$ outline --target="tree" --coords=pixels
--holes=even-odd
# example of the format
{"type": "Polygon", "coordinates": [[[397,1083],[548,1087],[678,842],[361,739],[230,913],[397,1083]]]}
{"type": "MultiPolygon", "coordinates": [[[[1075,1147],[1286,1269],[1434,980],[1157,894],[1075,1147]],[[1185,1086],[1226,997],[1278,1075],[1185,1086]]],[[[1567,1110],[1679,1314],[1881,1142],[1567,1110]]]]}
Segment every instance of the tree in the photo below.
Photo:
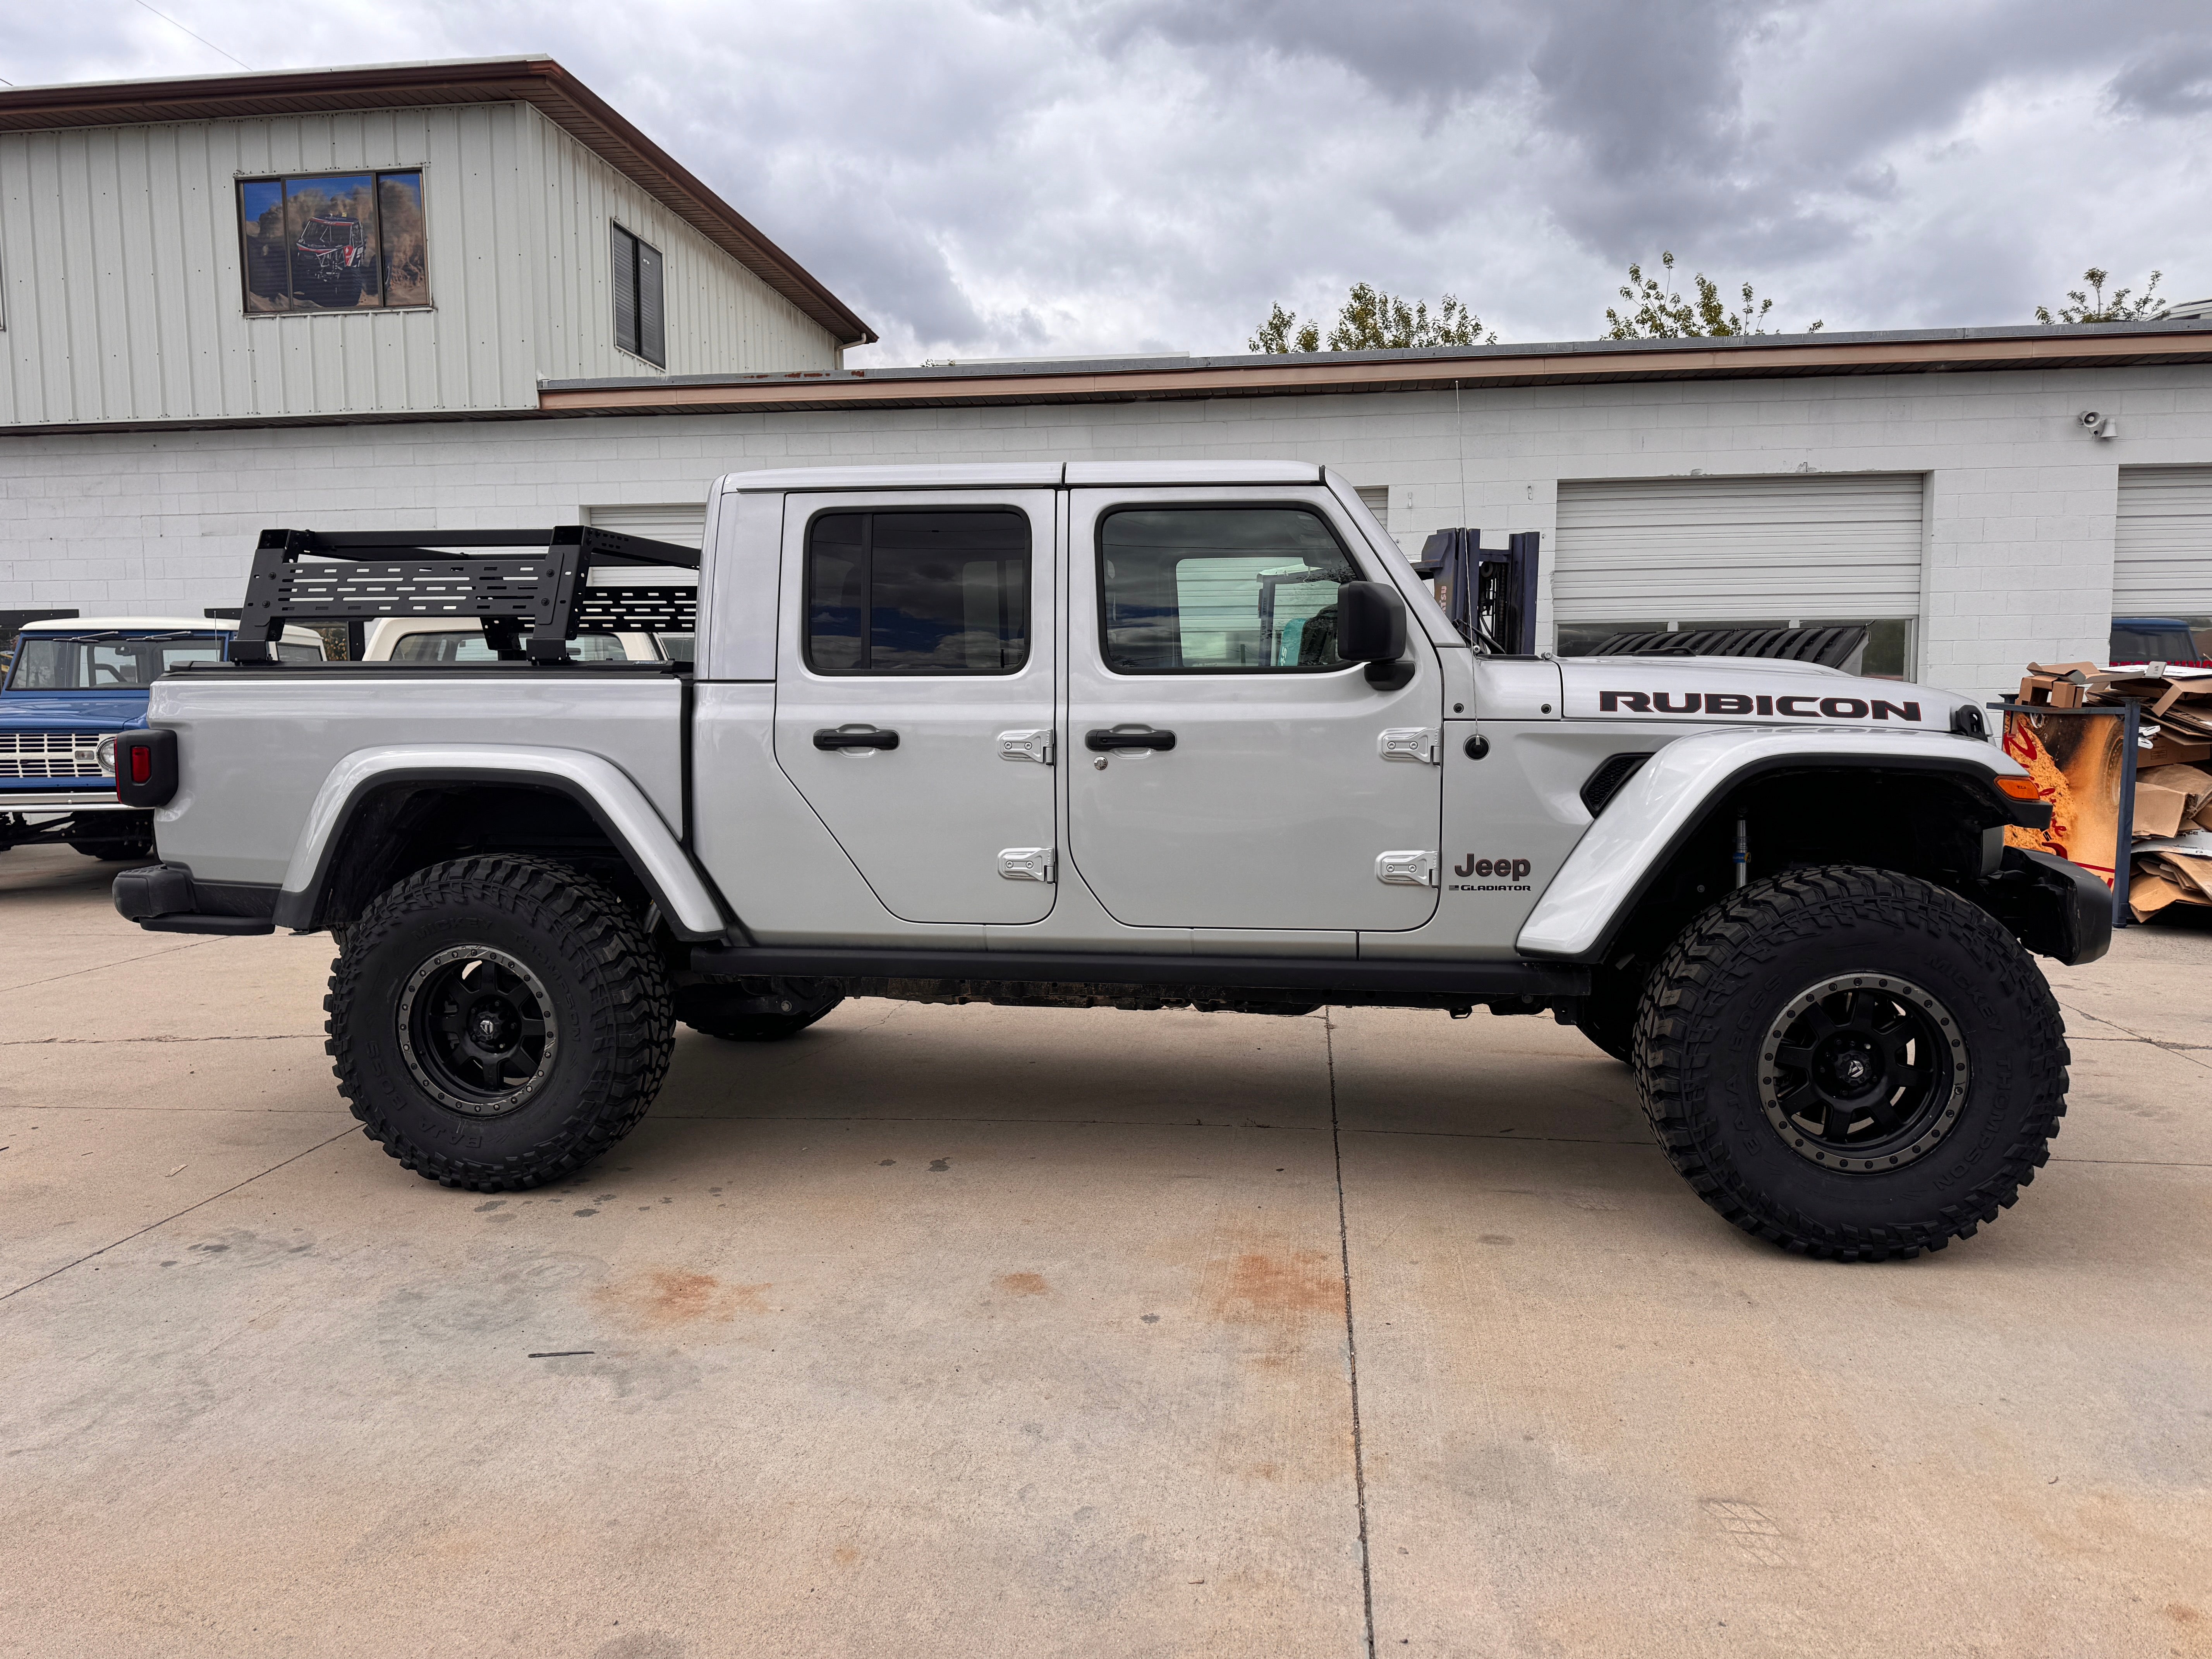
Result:
{"type": "Polygon", "coordinates": [[[2108,300],[2104,290],[2111,272],[2094,265],[2084,271],[2082,278],[2088,290],[2069,290],[2069,304],[2060,307],[2055,317],[2049,308],[2039,305],[2034,314],[2038,322],[2045,325],[2120,322],[2153,319],[2165,313],[2166,303],[2154,297],[2163,272],[2154,269],[2140,295],[2131,298],[2131,289],[2116,289],[2108,300]]]}
{"type": "MultiPolygon", "coordinates": [[[[1495,343],[1495,332],[1485,336],[1480,319],[1454,296],[1445,294],[1433,317],[1425,300],[1412,304],[1363,283],[1354,284],[1326,338],[1326,349],[1334,351],[1414,349],[1495,343]]],[[[1302,322],[1278,302],[1247,344],[1249,351],[1264,354],[1321,351],[1324,343],[1318,321],[1302,322]]]]}
{"type": "MultiPolygon", "coordinates": [[[[1759,335],[1769,331],[1761,325],[1775,303],[1771,299],[1756,299],[1752,283],[1741,285],[1741,312],[1728,310],[1719,297],[1718,286],[1700,272],[1692,277],[1697,296],[1694,301],[1672,289],[1675,257],[1671,252],[1662,252],[1663,279],[1646,276],[1638,264],[1629,264],[1630,284],[1618,290],[1621,297],[1634,303],[1636,308],[1626,318],[1610,307],[1606,313],[1607,339],[1697,337],[1759,335]]],[[[1818,332],[1824,324],[1816,319],[1802,331],[1818,332]]]]}

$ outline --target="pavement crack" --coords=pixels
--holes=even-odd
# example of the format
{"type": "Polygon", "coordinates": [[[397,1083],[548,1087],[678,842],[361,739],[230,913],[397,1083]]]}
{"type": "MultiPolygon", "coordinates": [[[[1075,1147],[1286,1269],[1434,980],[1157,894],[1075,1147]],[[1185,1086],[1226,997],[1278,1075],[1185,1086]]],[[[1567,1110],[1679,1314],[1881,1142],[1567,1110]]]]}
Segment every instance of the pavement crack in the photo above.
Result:
{"type": "Polygon", "coordinates": [[[229,1188],[210,1194],[111,1243],[0,1294],[0,1303],[74,1268],[217,1200],[228,1195],[355,1133],[355,1126],[349,1124],[332,1136],[249,1176],[229,1188]]]}
{"type": "Polygon", "coordinates": [[[1375,1659],[1376,1644],[1369,1524],[1364,1471],[1364,1443],[1360,1407],[1355,1322],[1349,1256],[1348,1226],[1334,1065],[1333,1016],[1324,1008],[1323,1022],[1330,1103],[1330,1124],[1340,1224],[1340,1251],[1344,1296],[1346,1348],[1362,1590],[1364,1646],[1367,1659],[1375,1659]]]}
{"type": "Polygon", "coordinates": [[[83,975],[131,966],[184,951],[202,948],[222,941],[219,937],[212,936],[162,950],[150,951],[116,962],[99,963],[46,978],[1,988],[9,993],[19,992],[83,975]]]}
{"type": "Polygon", "coordinates": [[[0,1041],[0,1048],[37,1046],[105,1046],[140,1043],[191,1043],[238,1042],[284,1042],[322,1039],[324,1032],[289,1034],[221,1034],[204,1036],[161,1035],[144,1036],[99,1038],[73,1038],[54,1037],[0,1041]]]}

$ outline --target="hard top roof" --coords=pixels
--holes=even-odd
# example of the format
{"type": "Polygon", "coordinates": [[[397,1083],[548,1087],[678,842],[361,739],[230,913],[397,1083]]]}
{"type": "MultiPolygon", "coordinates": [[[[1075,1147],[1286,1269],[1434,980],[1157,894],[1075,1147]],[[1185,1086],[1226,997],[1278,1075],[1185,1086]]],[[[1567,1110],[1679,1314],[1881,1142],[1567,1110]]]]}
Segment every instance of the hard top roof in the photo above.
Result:
{"type": "Polygon", "coordinates": [[[1315,463],[1261,459],[1099,461],[833,466],[768,469],[726,474],[720,484],[725,492],[962,489],[1027,489],[1097,486],[1140,486],[1314,484],[1324,482],[1324,468],[1315,463]]]}
{"type": "MultiPolygon", "coordinates": [[[[137,616],[134,617],[51,617],[23,622],[16,629],[18,635],[37,633],[83,634],[101,632],[227,634],[236,632],[240,623],[233,618],[185,618],[137,616]]],[[[310,629],[288,623],[285,635],[303,642],[319,642],[321,637],[310,629]]]]}

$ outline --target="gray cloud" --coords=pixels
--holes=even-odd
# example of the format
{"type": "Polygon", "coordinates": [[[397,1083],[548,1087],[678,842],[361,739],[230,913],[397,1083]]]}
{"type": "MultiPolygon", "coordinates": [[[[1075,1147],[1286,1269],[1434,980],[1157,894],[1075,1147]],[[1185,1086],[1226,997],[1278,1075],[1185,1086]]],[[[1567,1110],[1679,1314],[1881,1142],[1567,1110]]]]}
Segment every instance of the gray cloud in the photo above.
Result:
{"type": "Polygon", "coordinates": [[[2115,109],[2151,116],[2188,117],[2212,112],[2212,42],[2200,37],[2171,36],[2161,38],[2130,59],[2106,88],[2110,103],[2115,109]]]}
{"type": "MultiPolygon", "coordinates": [[[[2133,279],[2159,264],[2173,290],[2212,291],[2212,235],[2200,199],[2212,138],[2212,22],[2199,0],[2140,0],[2123,10],[2051,0],[1494,0],[1349,6],[1327,0],[823,0],[811,5],[638,0],[617,9],[579,0],[332,0],[271,29],[261,0],[164,0],[190,27],[258,67],[550,51],[815,270],[886,336],[872,359],[1162,349],[1235,351],[1272,301],[1326,311],[1356,279],[1424,296],[1455,292],[1510,339],[1571,337],[1596,331],[1626,261],[1674,248],[1686,267],[1778,294],[1790,325],[1905,326],[2021,319],[2094,261],[2133,279]]],[[[0,40],[0,76],[28,81],[223,71],[230,65],[133,5],[33,10],[0,40]]]]}

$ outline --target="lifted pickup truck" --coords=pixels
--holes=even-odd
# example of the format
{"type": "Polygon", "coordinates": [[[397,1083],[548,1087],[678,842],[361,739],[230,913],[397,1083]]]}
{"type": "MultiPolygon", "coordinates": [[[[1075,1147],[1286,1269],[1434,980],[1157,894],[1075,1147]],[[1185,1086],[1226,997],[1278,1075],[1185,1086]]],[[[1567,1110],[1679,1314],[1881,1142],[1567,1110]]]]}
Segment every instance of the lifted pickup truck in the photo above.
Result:
{"type": "Polygon", "coordinates": [[[566,1176],[627,1134],[655,1097],[678,1021],[734,1042],[789,1039],[848,997],[1301,1014],[1328,1003],[1555,1015],[1633,1067],[1658,1142],[1701,1198],[1738,1226],[1799,1251],[1849,1260],[1913,1255],[1975,1232],[2031,1180],[2064,1110],[2068,1056],[2058,1010],[2028,951],[2082,963],[2108,945],[2112,897],[2093,876],[2004,846],[2005,827],[2046,823],[2050,810],[1960,696],[1798,662],[1707,658],[1507,656],[1470,645],[1347,483],[1313,465],[1214,462],[792,470],[728,475],[712,494],[702,554],[599,531],[264,534],[240,640],[303,617],[476,615],[496,659],[473,665],[195,663],[157,684],[149,731],[123,740],[120,791],[155,810],[161,864],[118,879],[120,912],[160,931],[333,933],[327,1032],[340,1088],[370,1135],[409,1169],[453,1188],[511,1190],[566,1176]],[[562,641],[592,630],[696,629],[696,665],[572,660],[562,641]],[[690,563],[696,592],[625,583],[626,569],[690,563]]]}

